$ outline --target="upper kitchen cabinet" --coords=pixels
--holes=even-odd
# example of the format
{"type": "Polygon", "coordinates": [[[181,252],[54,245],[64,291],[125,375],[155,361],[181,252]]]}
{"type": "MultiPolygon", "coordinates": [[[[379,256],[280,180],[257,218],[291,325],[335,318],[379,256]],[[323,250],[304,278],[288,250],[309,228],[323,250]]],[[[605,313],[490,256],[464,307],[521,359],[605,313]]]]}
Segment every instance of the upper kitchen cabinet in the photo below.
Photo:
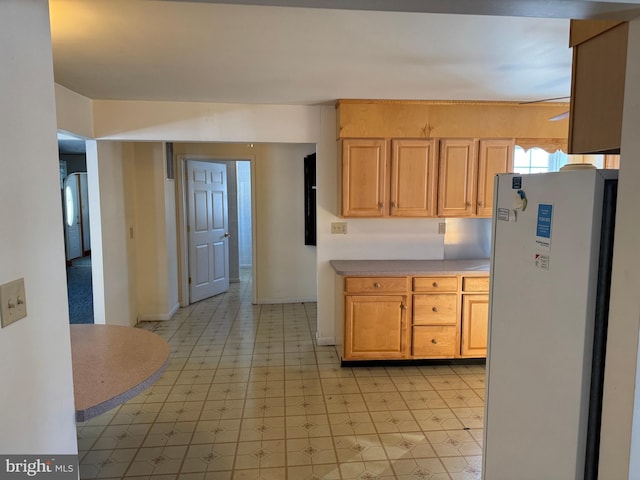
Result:
{"type": "Polygon", "coordinates": [[[477,194],[476,184],[477,180],[477,139],[442,139],[440,143],[438,202],[438,216],[462,217],[475,216],[475,206],[477,194]]]}
{"type": "Polygon", "coordinates": [[[620,148],[625,79],[628,32],[628,23],[605,21],[571,20],[570,44],[573,48],[572,82],[568,150],[569,154],[586,153],[619,153],[620,148]]]}
{"type": "Polygon", "coordinates": [[[341,213],[343,217],[384,217],[388,208],[387,200],[389,189],[388,180],[387,141],[383,139],[344,139],[342,143],[342,159],[341,176],[342,180],[341,199],[342,206],[341,213]]]}
{"type": "Polygon", "coordinates": [[[499,173],[513,172],[514,163],[515,141],[510,139],[489,139],[487,140],[480,140],[479,145],[478,183],[477,206],[476,215],[479,217],[491,217],[493,213],[494,178],[499,173]]]}
{"type": "Polygon", "coordinates": [[[437,159],[436,150],[436,140],[392,140],[391,170],[390,215],[394,216],[417,217],[430,217],[435,216],[436,195],[436,163],[437,159]]]}
{"type": "Polygon", "coordinates": [[[550,122],[549,118],[560,115],[568,110],[570,104],[554,102],[527,104],[512,102],[373,100],[339,100],[336,105],[338,150],[340,155],[338,189],[339,198],[337,215],[344,217],[367,217],[371,218],[459,216],[464,217],[491,217],[492,211],[493,179],[496,173],[513,171],[514,140],[518,145],[567,145],[568,120],[550,122]]]}
{"type": "Polygon", "coordinates": [[[513,171],[514,139],[484,139],[479,141],[475,139],[441,139],[440,146],[438,201],[438,215],[444,217],[491,217],[493,208],[493,181],[496,174],[513,171]]]}
{"type": "Polygon", "coordinates": [[[342,203],[341,216],[346,217],[430,217],[435,215],[436,161],[436,140],[391,140],[391,157],[389,162],[388,152],[389,141],[382,139],[343,139],[342,144],[342,165],[341,169],[342,181],[341,197],[342,203]]]}

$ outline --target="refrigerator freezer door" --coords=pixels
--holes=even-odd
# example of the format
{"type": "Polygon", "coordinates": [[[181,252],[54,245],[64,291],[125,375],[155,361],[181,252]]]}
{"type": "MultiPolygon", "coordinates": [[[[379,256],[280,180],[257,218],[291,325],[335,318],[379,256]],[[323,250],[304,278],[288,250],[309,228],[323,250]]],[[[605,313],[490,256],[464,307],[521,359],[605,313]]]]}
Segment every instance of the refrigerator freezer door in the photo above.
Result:
{"type": "Polygon", "coordinates": [[[483,478],[490,480],[512,480],[577,479],[583,477],[590,382],[591,355],[600,233],[600,221],[604,180],[600,172],[593,170],[531,175],[499,175],[496,181],[492,250],[490,313],[483,465],[483,478]],[[523,193],[527,200],[525,210],[522,204],[523,193]]]}

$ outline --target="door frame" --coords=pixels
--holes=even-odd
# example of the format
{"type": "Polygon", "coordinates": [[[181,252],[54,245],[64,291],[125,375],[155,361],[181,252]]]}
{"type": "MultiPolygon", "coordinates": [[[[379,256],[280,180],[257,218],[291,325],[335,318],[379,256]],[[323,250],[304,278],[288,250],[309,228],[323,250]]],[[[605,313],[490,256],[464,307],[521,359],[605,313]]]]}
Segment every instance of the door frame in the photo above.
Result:
{"type": "Polygon", "coordinates": [[[188,203],[187,196],[187,161],[191,160],[215,163],[250,161],[251,198],[252,260],[252,282],[254,286],[252,290],[252,303],[256,303],[256,287],[257,271],[256,252],[257,248],[256,233],[256,209],[255,200],[256,196],[255,185],[255,155],[227,155],[223,157],[210,155],[195,155],[187,154],[177,156],[177,171],[179,181],[175,181],[176,189],[176,218],[178,262],[178,299],[181,307],[189,306],[189,288],[188,279],[189,275],[188,236],[187,232],[188,214],[187,209],[188,203]]]}

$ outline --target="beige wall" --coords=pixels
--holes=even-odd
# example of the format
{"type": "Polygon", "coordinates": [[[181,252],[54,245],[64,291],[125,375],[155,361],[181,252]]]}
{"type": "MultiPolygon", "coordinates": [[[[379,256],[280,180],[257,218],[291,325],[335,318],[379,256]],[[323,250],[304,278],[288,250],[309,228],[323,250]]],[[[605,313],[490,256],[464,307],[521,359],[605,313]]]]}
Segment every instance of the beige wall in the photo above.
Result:
{"type": "Polygon", "coordinates": [[[88,98],[78,94],[60,85],[55,84],[56,107],[56,113],[57,123],[60,129],[84,137],[89,138],[93,138],[93,126],[92,101],[88,98]]]}
{"type": "Polygon", "coordinates": [[[94,317],[96,323],[131,325],[143,320],[168,320],[179,307],[178,302],[174,180],[166,180],[164,143],[87,141],[87,166],[90,185],[90,218],[92,233],[92,253],[94,296],[94,317]]]}
{"type": "Polygon", "coordinates": [[[175,221],[175,202],[174,181],[166,181],[165,164],[165,151],[163,143],[140,142],[133,143],[134,155],[132,164],[133,178],[132,189],[129,193],[134,203],[132,225],[135,247],[135,256],[137,307],[137,316],[139,320],[168,320],[178,308],[177,293],[177,259],[175,221]]]}
{"type": "Polygon", "coordinates": [[[256,243],[254,252],[255,288],[255,300],[259,303],[279,303],[309,301],[316,301],[316,247],[304,246],[304,216],[303,161],[305,156],[315,151],[315,144],[254,144],[253,148],[246,144],[210,143],[175,143],[174,154],[186,157],[193,156],[201,160],[207,158],[222,160],[252,160],[253,177],[253,212],[256,243]]]}
{"type": "Polygon", "coordinates": [[[135,210],[134,182],[135,176],[133,168],[134,144],[118,142],[88,141],[87,146],[87,164],[89,184],[90,224],[92,235],[92,279],[94,287],[94,323],[101,323],[130,326],[137,323],[136,262],[136,245],[129,233],[134,226],[135,210]]]}
{"type": "Polygon", "coordinates": [[[47,2],[43,0],[5,0],[0,3],[0,61],[3,70],[0,76],[0,144],[2,149],[0,183],[0,218],[3,224],[0,239],[0,284],[24,277],[26,293],[27,317],[0,330],[0,350],[2,357],[0,372],[0,453],[5,454],[75,454],[77,450],[71,362],[70,336],[67,300],[56,128],[52,61],[47,2]]]}

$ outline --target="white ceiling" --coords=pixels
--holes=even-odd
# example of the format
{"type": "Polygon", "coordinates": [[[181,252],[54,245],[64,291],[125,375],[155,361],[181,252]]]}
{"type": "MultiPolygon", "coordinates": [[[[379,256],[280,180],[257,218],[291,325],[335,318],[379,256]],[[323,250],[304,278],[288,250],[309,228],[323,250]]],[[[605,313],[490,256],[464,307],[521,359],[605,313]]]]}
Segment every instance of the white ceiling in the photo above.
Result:
{"type": "Polygon", "coordinates": [[[117,99],[299,104],[328,103],[340,98],[450,99],[455,100],[507,100],[524,101],[570,95],[571,51],[568,47],[569,21],[565,18],[531,18],[526,15],[581,18],[638,15],[638,0],[229,0],[88,0],[50,0],[55,81],[92,99],[117,99]],[[263,5],[333,6],[339,9],[263,5]],[[455,12],[459,14],[421,13],[426,12],[455,12]]]}
{"type": "Polygon", "coordinates": [[[144,0],[50,0],[55,81],[90,98],[292,104],[316,104],[346,98],[529,100],[567,96],[570,92],[571,51],[568,47],[569,20],[559,19],[342,10],[144,0]]]}

